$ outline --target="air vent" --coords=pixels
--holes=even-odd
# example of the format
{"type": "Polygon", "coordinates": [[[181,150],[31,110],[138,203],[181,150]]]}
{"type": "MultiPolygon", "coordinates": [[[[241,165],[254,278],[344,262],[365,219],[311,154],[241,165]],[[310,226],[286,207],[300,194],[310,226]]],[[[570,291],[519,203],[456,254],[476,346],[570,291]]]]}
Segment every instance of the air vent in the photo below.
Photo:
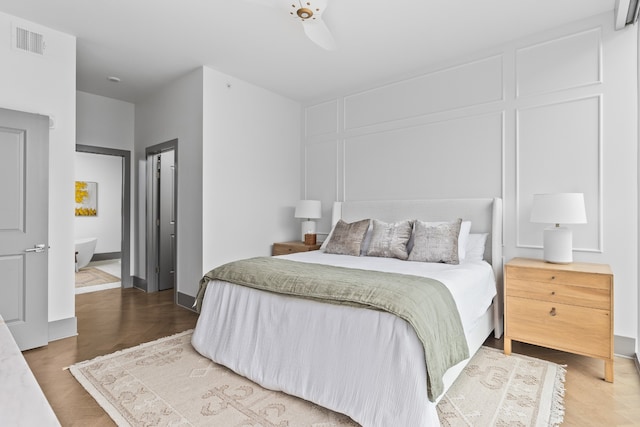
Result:
{"type": "Polygon", "coordinates": [[[15,26],[15,42],[14,47],[20,50],[40,55],[44,55],[45,44],[43,35],[35,32],[30,31],[26,29],[15,26]]]}

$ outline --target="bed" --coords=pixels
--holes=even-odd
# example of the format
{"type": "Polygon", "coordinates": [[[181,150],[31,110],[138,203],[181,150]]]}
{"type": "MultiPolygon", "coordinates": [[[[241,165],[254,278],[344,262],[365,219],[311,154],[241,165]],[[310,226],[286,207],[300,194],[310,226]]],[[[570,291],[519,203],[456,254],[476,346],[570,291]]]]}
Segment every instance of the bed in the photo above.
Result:
{"type": "MultiPolygon", "coordinates": [[[[327,268],[373,276],[400,274],[410,280],[427,277],[446,287],[455,304],[464,343],[468,351],[463,360],[459,353],[436,379],[428,361],[447,352],[445,344],[427,345],[421,328],[414,326],[414,317],[380,308],[375,300],[371,307],[355,304],[274,292],[262,288],[232,283],[231,276],[204,276],[199,297],[200,315],[191,343],[198,352],[267,388],[282,391],[347,415],[362,426],[439,426],[436,404],[492,331],[499,338],[502,334],[502,200],[497,198],[396,201],[369,201],[335,202],[332,221],[334,229],[339,222],[353,224],[364,219],[373,219],[389,224],[407,219],[447,223],[460,217],[469,225],[468,236],[486,236],[479,257],[466,258],[457,264],[409,261],[389,257],[342,255],[323,250],[273,257],[288,270],[310,270],[327,268]]],[[[443,325],[432,328],[434,336],[443,335],[443,325]]],[[[258,259],[247,261],[261,263],[267,261],[258,259]]]]}

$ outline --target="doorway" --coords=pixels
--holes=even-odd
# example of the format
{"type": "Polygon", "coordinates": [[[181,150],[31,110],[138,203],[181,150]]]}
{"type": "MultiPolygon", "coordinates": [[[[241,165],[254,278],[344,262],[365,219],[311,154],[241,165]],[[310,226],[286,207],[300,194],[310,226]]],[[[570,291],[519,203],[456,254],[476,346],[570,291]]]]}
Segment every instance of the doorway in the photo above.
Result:
{"type": "Polygon", "coordinates": [[[76,152],[114,156],[120,157],[122,162],[121,215],[120,252],[121,256],[120,261],[120,279],[122,288],[131,288],[133,283],[130,271],[130,260],[131,256],[130,245],[130,190],[131,186],[130,181],[130,160],[131,156],[130,151],[101,147],[76,144],[76,152]]]}
{"type": "Polygon", "coordinates": [[[147,202],[147,243],[147,291],[152,292],[172,289],[176,290],[177,240],[177,202],[178,198],[177,185],[178,139],[174,139],[145,149],[147,174],[146,196],[147,202]]]}

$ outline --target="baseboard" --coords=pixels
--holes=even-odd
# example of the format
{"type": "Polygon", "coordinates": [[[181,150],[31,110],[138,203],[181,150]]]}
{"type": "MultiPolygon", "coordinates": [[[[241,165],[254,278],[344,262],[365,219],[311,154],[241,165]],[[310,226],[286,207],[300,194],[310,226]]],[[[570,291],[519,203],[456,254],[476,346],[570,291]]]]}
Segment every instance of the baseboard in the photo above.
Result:
{"type": "Polygon", "coordinates": [[[128,277],[121,278],[121,282],[122,288],[132,288],[133,286],[133,281],[132,276],[126,276],[128,277]]]}
{"type": "Polygon", "coordinates": [[[639,375],[640,375],[640,354],[636,353],[634,359],[635,365],[639,375]]]}
{"type": "Polygon", "coordinates": [[[147,283],[146,279],[143,279],[136,276],[132,276],[133,281],[132,285],[136,288],[144,291],[147,292],[147,283]]]}
{"type": "Polygon", "coordinates": [[[94,253],[91,259],[91,261],[101,261],[108,260],[121,259],[122,255],[121,252],[112,252],[110,253],[94,253]]]}
{"type": "Polygon", "coordinates": [[[625,357],[630,358],[635,357],[636,351],[636,341],[634,338],[622,336],[614,335],[614,354],[625,357]]]}
{"type": "Polygon", "coordinates": [[[183,307],[192,311],[196,311],[195,310],[193,306],[196,298],[182,293],[181,292],[177,292],[177,304],[183,307]]]}
{"type": "Polygon", "coordinates": [[[70,337],[77,336],[77,317],[74,317],[52,321],[48,322],[48,340],[49,342],[70,337]]]}

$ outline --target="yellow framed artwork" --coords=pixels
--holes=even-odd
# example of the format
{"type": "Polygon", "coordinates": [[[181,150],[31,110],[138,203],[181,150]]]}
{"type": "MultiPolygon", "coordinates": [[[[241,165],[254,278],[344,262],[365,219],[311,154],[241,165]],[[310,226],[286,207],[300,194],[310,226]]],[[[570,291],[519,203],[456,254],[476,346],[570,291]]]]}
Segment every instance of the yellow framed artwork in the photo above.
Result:
{"type": "Polygon", "coordinates": [[[97,182],[77,181],[75,183],[75,216],[97,216],[97,182]]]}

